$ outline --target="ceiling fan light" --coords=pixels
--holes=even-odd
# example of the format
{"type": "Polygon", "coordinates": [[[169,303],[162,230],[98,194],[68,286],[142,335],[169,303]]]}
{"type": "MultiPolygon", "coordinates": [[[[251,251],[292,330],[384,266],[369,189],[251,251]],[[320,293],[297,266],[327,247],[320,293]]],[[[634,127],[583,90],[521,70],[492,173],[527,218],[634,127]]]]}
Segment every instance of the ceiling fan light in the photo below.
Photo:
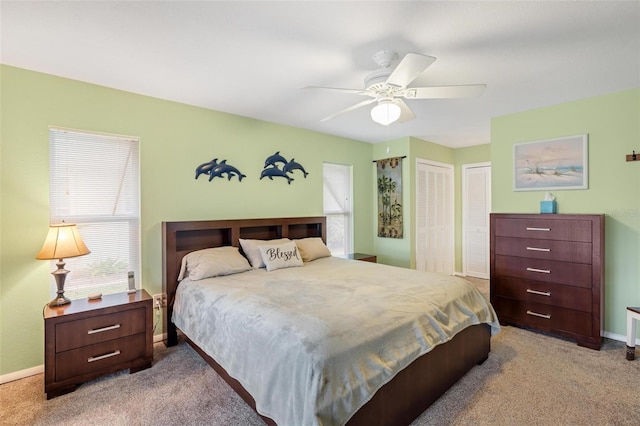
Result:
{"type": "Polygon", "coordinates": [[[371,112],[371,116],[374,121],[385,126],[390,124],[398,120],[401,114],[401,108],[395,103],[391,101],[382,101],[372,108],[371,112]]]}

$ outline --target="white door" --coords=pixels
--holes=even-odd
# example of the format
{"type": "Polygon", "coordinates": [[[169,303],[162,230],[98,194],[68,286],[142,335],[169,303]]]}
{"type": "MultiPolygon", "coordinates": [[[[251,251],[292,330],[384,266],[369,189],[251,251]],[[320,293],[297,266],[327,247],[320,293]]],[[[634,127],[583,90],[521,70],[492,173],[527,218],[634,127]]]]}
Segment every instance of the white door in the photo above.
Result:
{"type": "Polygon", "coordinates": [[[489,234],[489,215],[491,208],[491,170],[490,163],[476,163],[462,166],[462,201],[463,241],[462,249],[463,259],[463,273],[468,276],[489,279],[489,259],[490,255],[489,234]]]}
{"type": "Polygon", "coordinates": [[[454,269],[453,262],[454,238],[453,225],[454,219],[453,198],[453,166],[448,164],[434,162],[417,159],[416,186],[416,270],[453,274],[454,269]]]}

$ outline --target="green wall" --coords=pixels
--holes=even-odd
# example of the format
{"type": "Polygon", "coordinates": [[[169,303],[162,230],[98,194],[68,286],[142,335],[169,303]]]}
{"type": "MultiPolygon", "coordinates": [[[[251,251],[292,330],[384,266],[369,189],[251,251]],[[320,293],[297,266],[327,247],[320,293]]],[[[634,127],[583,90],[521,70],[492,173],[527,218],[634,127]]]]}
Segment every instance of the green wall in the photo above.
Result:
{"type": "MultiPolygon", "coordinates": [[[[366,143],[208,110],[6,66],[1,66],[1,130],[0,285],[0,375],[43,364],[43,331],[42,308],[51,298],[49,293],[50,263],[34,259],[43,242],[49,223],[48,167],[49,161],[48,127],[53,126],[137,136],[141,139],[141,189],[142,285],[150,294],[161,293],[161,221],[182,220],[322,215],[322,163],[326,161],[353,165],[355,250],[372,253],[373,245],[371,207],[374,199],[371,189],[372,146],[366,143]],[[277,151],[288,158],[294,157],[310,173],[306,180],[296,173],[290,186],[283,180],[258,180],[266,157],[277,151]],[[242,180],[194,180],[196,166],[215,157],[225,159],[248,176],[242,180]]],[[[99,174],[99,158],[95,170],[99,174]]]]}
{"type": "MultiPolygon", "coordinates": [[[[402,187],[403,202],[403,221],[404,223],[402,239],[389,238],[381,238],[377,236],[377,225],[378,221],[377,212],[377,172],[375,164],[372,165],[370,171],[370,178],[373,184],[370,191],[373,197],[373,201],[371,215],[373,222],[372,234],[373,236],[373,251],[377,256],[378,262],[396,266],[409,267],[411,262],[411,245],[412,237],[410,231],[410,227],[412,196],[410,185],[405,184],[409,181],[411,174],[411,165],[410,158],[405,158],[402,163],[403,189],[402,187]]],[[[395,157],[409,156],[410,150],[410,143],[409,138],[403,138],[381,143],[373,145],[373,160],[395,157]]]]}
{"type": "Polygon", "coordinates": [[[415,165],[418,158],[452,164],[455,168],[456,232],[456,271],[461,271],[461,168],[462,164],[492,161],[493,212],[536,212],[541,193],[512,193],[511,156],[513,143],[583,133],[590,134],[590,190],[556,192],[561,213],[607,213],[607,268],[606,331],[625,334],[624,309],[627,305],[640,305],[640,163],[625,163],[624,155],[639,149],[640,89],[493,119],[492,123],[492,144],[455,150],[415,138],[405,138],[374,145],[125,92],[6,66],[0,66],[0,376],[43,364],[43,306],[49,299],[50,263],[33,259],[44,239],[49,222],[48,173],[48,126],[55,126],[141,137],[142,286],[151,294],[161,292],[161,220],[181,220],[322,215],[322,163],[326,161],[353,165],[355,251],[377,253],[380,262],[407,267],[415,266],[415,165]],[[376,192],[374,159],[406,155],[403,165],[404,239],[376,238],[376,192]],[[276,151],[299,162],[311,173],[306,180],[300,176],[289,186],[283,181],[258,180],[266,157],[276,151]],[[241,182],[194,180],[195,166],[214,157],[226,159],[248,176],[241,182]]]}
{"type": "Polygon", "coordinates": [[[640,151],[640,88],[621,92],[495,118],[492,121],[491,161],[492,165],[492,208],[493,212],[538,213],[539,202],[543,197],[544,191],[513,192],[512,187],[513,183],[512,166],[513,144],[523,142],[581,134],[589,134],[589,188],[585,190],[565,190],[553,191],[558,203],[558,213],[605,214],[606,251],[605,320],[605,332],[626,335],[626,306],[640,306],[640,162],[625,162],[625,156],[633,151],[640,151]]]}
{"type": "MultiPolygon", "coordinates": [[[[461,175],[462,165],[490,161],[490,144],[454,149],[416,138],[410,137],[374,145],[373,158],[378,159],[400,156],[408,156],[403,161],[403,201],[404,239],[381,238],[374,236],[374,251],[380,262],[397,266],[415,268],[415,257],[416,253],[415,240],[416,228],[415,224],[416,216],[415,206],[416,192],[416,164],[419,159],[454,165],[455,241],[455,272],[462,273],[462,239],[461,186],[462,177],[461,175]]],[[[374,223],[374,235],[376,235],[377,212],[374,205],[373,219],[374,223]]],[[[376,182],[376,172],[374,166],[371,179],[376,182]]],[[[377,197],[376,187],[373,187],[373,196],[377,197]]]]}

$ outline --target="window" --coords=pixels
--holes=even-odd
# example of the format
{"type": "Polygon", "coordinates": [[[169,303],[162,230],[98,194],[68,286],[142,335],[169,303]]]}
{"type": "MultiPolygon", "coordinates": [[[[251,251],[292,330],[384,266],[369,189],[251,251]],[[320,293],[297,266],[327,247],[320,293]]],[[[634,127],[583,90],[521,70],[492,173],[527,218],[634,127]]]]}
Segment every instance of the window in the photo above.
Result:
{"type": "Polygon", "coordinates": [[[344,255],[352,252],[352,186],[351,181],[352,169],[350,165],[346,165],[330,163],[324,163],[323,168],[323,197],[324,213],[327,218],[327,245],[333,255],[344,255]]]}
{"type": "MultiPolygon", "coordinates": [[[[139,138],[94,133],[50,127],[50,223],[75,223],[85,243],[91,252],[89,255],[65,259],[66,267],[69,271],[65,284],[65,295],[72,299],[82,298],[92,293],[99,292],[106,294],[128,290],[128,272],[133,270],[138,284],[140,280],[139,138]]],[[[55,281],[51,279],[52,296],[56,293],[55,281]]],[[[51,267],[55,270],[55,260],[51,267]]]]}

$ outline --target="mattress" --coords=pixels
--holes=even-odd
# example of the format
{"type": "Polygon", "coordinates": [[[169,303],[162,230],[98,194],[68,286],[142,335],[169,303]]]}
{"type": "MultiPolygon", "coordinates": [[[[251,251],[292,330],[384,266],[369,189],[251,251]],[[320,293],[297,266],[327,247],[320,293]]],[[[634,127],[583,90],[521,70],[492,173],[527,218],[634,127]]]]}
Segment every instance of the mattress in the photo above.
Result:
{"type": "Polygon", "coordinates": [[[306,263],[302,266],[268,272],[262,269],[196,281],[184,280],[178,285],[172,320],[184,334],[215,360],[254,397],[258,413],[275,420],[280,426],[323,425],[342,425],[384,385],[415,359],[451,339],[460,331],[474,324],[489,323],[493,336],[500,328],[496,314],[491,306],[477,289],[461,278],[372,263],[329,257],[306,263]]]}

